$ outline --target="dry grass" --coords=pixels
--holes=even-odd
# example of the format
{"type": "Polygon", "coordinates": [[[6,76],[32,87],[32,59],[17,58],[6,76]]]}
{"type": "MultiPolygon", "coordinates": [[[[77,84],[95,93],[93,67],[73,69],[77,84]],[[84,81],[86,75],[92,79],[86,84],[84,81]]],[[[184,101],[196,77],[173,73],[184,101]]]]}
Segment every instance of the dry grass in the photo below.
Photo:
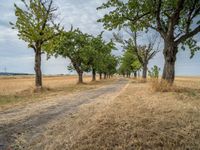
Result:
{"type": "MultiPolygon", "coordinates": [[[[25,77],[23,76],[19,76],[17,77],[0,77],[0,95],[10,95],[15,94],[21,92],[25,90],[30,90],[34,89],[34,77],[30,76],[25,77]]],[[[48,76],[43,78],[43,83],[44,87],[51,89],[54,89],[62,87],[66,87],[66,85],[73,84],[75,84],[77,81],[77,76],[52,76],[48,76]]],[[[91,79],[91,77],[87,76],[84,79],[84,80],[86,83],[90,81],[91,79]]]]}
{"type": "Polygon", "coordinates": [[[151,87],[150,89],[154,92],[176,92],[180,93],[184,92],[187,93],[191,93],[200,92],[200,78],[195,77],[194,79],[191,77],[177,77],[173,85],[171,85],[166,81],[162,80],[161,82],[159,79],[149,79],[149,84],[150,82],[151,87]]]}
{"type": "Polygon", "coordinates": [[[163,80],[161,81],[157,79],[150,79],[151,86],[151,90],[157,92],[174,92],[179,90],[175,84],[174,85],[170,85],[167,81],[163,80]]]}
{"type": "Polygon", "coordinates": [[[101,116],[102,112],[106,112],[110,107],[110,106],[118,95],[120,95],[125,89],[121,91],[121,92],[117,91],[111,94],[104,94],[99,97],[95,98],[95,101],[92,102],[87,104],[82,105],[78,111],[78,112],[67,115],[63,118],[63,117],[60,119],[58,118],[52,122],[47,126],[45,131],[38,136],[32,141],[27,143],[27,139],[26,135],[22,135],[17,139],[15,145],[13,146],[19,149],[23,149],[23,145],[27,150],[38,149],[51,150],[60,149],[58,150],[65,149],[73,149],[71,146],[77,142],[78,138],[82,135],[87,134],[88,129],[95,127],[94,124],[97,120],[101,116]]]}
{"type": "Polygon", "coordinates": [[[98,86],[102,86],[102,83],[105,84],[107,83],[105,81],[101,82],[89,82],[91,81],[91,77],[90,76],[86,76],[84,77],[84,81],[86,84],[79,85],[75,84],[77,83],[77,76],[70,76],[44,77],[43,79],[43,83],[44,87],[42,91],[42,92],[39,93],[35,92],[34,83],[34,77],[26,77],[21,76],[17,77],[0,77],[0,110],[2,109],[6,109],[12,107],[16,105],[24,105],[27,103],[34,102],[38,100],[47,100],[51,98],[52,97],[69,94],[73,92],[75,92],[88,89],[95,88],[98,86]]]}
{"type": "MultiPolygon", "coordinates": [[[[192,78],[187,79],[178,77],[175,83],[178,90],[173,90],[166,92],[156,92],[151,90],[152,86],[150,82],[144,83],[137,81],[130,82],[129,86],[117,97],[103,96],[93,103],[82,106],[78,112],[60,120],[55,120],[55,124],[48,127],[46,131],[37,138],[37,140],[30,143],[28,149],[46,149],[50,150],[57,149],[93,150],[99,149],[100,150],[109,150],[113,149],[117,150],[134,149],[160,149],[164,150],[173,149],[181,150],[186,149],[192,149],[196,150],[200,149],[200,80],[196,78],[193,81],[192,78]]],[[[23,142],[23,134],[19,141],[18,145],[22,146],[28,144],[23,142]]]]}
{"type": "MultiPolygon", "coordinates": [[[[132,83],[123,94],[120,95],[114,102],[93,124],[85,133],[80,136],[76,142],[72,145],[71,149],[78,149],[82,150],[91,149],[117,149],[119,150],[130,149],[200,149],[200,93],[195,91],[194,90],[195,95],[191,95],[186,91],[161,93],[159,92],[153,92],[148,89],[152,86],[148,84],[138,84],[132,83]]],[[[178,85],[180,86],[182,82],[178,81],[178,85]]]]}

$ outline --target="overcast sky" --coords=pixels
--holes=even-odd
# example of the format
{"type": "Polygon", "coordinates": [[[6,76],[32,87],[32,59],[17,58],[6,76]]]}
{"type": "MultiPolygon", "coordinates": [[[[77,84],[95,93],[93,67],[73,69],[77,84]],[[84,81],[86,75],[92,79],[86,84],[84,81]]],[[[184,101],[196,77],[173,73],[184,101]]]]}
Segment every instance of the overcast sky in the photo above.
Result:
{"type": "MultiPolygon", "coordinates": [[[[15,72],[34,73],[34,54],[32,49],[27,49],[27,44],[23,41],[18,39],[17,35],[17,31],[11,29],[8,21],[15,21],[16,19],[14,13],[14,3],[19,3],[19,0],[1,0],[0,7],[0,15],[1,13],[0,22],[0,72],[4,72],[5,68],[7,68],[7,72],[15,72]]],[[[102,24],[96,22],[97,19],[103,16],[104,12],[102,11],[97,11],[96,8],[102,4],[106,0],[54,0],[59,9],[58,12],[62,25],[64,25],[67,31],[71,25],[78,27],[84,32],[96,35],[100,33],[103,29],[102,24]]],[[[177,56],[176,69],[176,75],[200,75],[200,52],[196,53],[193,59],[190,59],[190,54],[189,50],[184,51],[180,50],[177,56]]],[[[64,59],[60,58],[52,58],[47,61],[44,54],[42,64],[42,69],[44,74],[62,74],[68,73],[67,68],[68,63],[69,65],[69,60],[64,59]]],[[[162,69],[164,64],[162,52],[160,52],[151,62],[150,60],[149,68],[154,65],[158,65],[162,69]]],[[[112,32],[104,32],[104,38],[107,40],[112,37],[112,32]]],[[[121,53],[119,50],[118,52],[113,52],[119,56],[121,53]]]]}

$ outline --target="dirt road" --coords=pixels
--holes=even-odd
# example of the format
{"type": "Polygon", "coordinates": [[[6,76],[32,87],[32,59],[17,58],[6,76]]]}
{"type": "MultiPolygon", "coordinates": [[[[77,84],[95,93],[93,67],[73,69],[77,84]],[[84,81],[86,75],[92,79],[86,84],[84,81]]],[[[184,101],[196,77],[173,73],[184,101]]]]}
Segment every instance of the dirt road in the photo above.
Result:
{"type": "MultiPolygon", "coordinates": [[[[117,96],[123,88],[127,85],[128,81],[124,79],[120,79],[111,85],[107,85],[103,87],[97,89],[89,90],[78,93],[65,97],[61,97],[58,99],[46,102],[47,101],[42,101],[35,104],[31,104],[20,108],[15,108],[8,110],[0,112],[0,149],[6,149],[11,145],[13,146],[19,136],[23,135],[26,139],[27,143],[31,142],[38,138],[42,133],[47,131],[50,124],[57,124],[60,120],[72,117],[81,107],[87,104],[94,103],[96,100],[99,103],[103,102],[107,102],[117,96]],[[106,95],[106,98],[101,98],[106,95]]],[[[73,126],[72,129],[73,131],[73,126]]]]}

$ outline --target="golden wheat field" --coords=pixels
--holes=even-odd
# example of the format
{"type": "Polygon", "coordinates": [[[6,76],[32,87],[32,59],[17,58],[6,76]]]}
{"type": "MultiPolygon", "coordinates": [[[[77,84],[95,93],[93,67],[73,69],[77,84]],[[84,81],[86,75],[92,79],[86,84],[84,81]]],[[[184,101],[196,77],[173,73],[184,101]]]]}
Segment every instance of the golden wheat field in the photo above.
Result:
{"type": "Polygon", "coordinates": [[[84,84],[78,85],[77,82],[77,76],[73,75],[68,75],[70,76],[44,76],[43,79],[43,87],[42,91],[38,93],[38,92],[35,91],[34,82],[34,77],[32,76],[22,76],[0,77],[0,109],[10,108],[11,106],[20,105],[24,105],[28,103],[32,102],[50,99],[53,97],[70,94],[76,92],[89,89],[96,88],[105,84],[107,84],[107,81],[101,82],[97,81],[95,82],[91,82],[91,76],[84,76],[83,81],[84,79],[84,84]]]}
{"type": "MultiPolygon", "coordinates": [[[[18,76],[16,77],[0,77],[0,95],[7,95],[14,94],[18,92],[24,91],[25,90],[34,88],[34,77],[32,76],[18,76]]],[[[64,87],[70,84],[76,84],[77,80],[77,76],[45,76],[47,77],[43,77],[43,83],[44,87],[52,89],[63,87],[64,87]]],[[[89,82],[91,79],[91,77],[87,76],[85,76],[84,79],[85,82],[89,82]]]]}

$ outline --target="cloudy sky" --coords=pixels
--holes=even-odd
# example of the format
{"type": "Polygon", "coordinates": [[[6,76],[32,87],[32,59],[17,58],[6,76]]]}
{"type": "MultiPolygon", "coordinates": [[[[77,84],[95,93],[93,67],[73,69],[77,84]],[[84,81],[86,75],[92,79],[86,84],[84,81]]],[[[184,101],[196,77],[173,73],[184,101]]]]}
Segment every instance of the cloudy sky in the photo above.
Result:
{"type": "MultiPolygon", "coordinates": [[[[16,19],[14,13],[14,2],[19,4],[19,0],[1,0],[0,7],[0,15],[1,13],[0,22],[0,72],[4,72],[5,68],[7,69],[7,72],[17,72],[34,73],[34,54],[32,49],[27,49],[27,43],[18,39],[17,35],[17,31],[11,29],[9,22],[10,21],[14,22],[16,19]]],[[[58,11],[59,17],[66,30],[70,28],[71,25],[78,27],[84,32],[96,35],[100,33],[103,29],[102,25],[96,22],[97,19],[103,16],[104,12],[95,10],[100,5],[106,0],[54,0],[59,9],[58,11]]],[[[190,59],[190,54],[189,50],[183,51],[181,49],[177,56],[176,69],[176,75],[200,75],[200,54],[199,52],[195,55],[193,59],[190,59]]],[[[44,54],[42,64],[42,69],[44,74],[55,74],[68,73],[67,68],[69,61],[61,58],[51,58],[50,60],[46,60],[46,56],[44,54]]],[[[163,56],[161,51],[149,64],[149,68],[154,65],[157,65],[161,68],[163,68],[163,56]]],[[[107,31],[104,35],[105,41],[112,37],[112,33],[107,31]]],[[[114,53],[120,56],[121,52],[119,51],[114,53]]]]}

